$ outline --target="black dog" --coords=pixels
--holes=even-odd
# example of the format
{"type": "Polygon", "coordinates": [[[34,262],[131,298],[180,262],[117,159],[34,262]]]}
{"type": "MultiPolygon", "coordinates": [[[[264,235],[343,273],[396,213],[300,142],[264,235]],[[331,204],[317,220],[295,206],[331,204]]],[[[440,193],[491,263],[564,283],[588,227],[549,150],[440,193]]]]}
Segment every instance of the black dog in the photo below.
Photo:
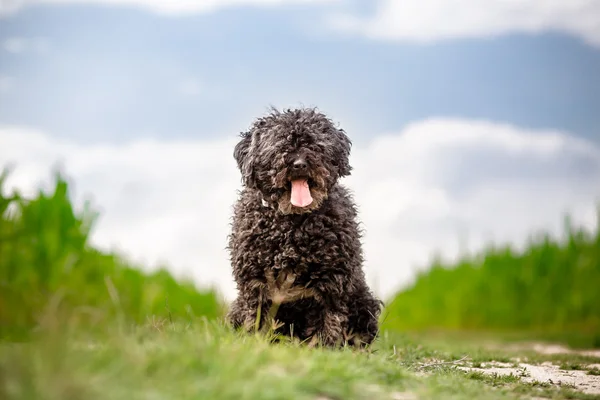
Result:
{"type": "Polygon", "coordinates": [[[377,335],[381,305],[368,288],[362,268],[363,260],[356,209],[348,191],[337,182],[339,178],[350,174],[349,158],[351,143],[343,130],[338,128],[323,114],[313,109],[298,109],[281,112],[274,110],[268,115],[258,119],[235,147],[234,156],[242,174],[244,187],[235,206],[229,245],[234,278],[239,292],[226,318],[233,326],[248,329],[269,327],[275,318],[277,332],[329,346],[337,346],[346,343],[360,346],[371,343],[377,335]]]}

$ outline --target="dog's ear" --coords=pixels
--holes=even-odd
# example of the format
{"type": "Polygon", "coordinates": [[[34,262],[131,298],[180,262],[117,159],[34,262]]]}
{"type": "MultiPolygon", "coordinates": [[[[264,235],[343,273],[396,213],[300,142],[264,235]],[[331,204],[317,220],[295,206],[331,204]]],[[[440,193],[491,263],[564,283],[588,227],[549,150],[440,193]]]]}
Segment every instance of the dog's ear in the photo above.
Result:
{"type": "Polygon", "coordinates": [[[350,165],[349,159],[352,143],[351,141],[343,129],[336,129],[338,140],[338,146],[336,147],[338,151],[336,155],[336,160],[338,168],[338,173],[340,177],[349,176],[351,173],[352,168],[350,165]]]}
{"type": "Polygon", "coordinates": [[[238,135],[242,138],[236,145],[234,149],[234,157],[241,172],[243,171],[244,162],[247,156],[251,142],[251,136],[250,132],[243,132],[238,135]]]}
{"type": "Polygon", "coordinates": [[[254,172],[253,163],[249,154],[251,144],[252,140],[252,136],[251,132],[242,132],[240,135],[241,139],[236,145],[234,149],[234,158],[242,175],[243,182],[246,186],[253,187],[254,185],[254,172]]]}

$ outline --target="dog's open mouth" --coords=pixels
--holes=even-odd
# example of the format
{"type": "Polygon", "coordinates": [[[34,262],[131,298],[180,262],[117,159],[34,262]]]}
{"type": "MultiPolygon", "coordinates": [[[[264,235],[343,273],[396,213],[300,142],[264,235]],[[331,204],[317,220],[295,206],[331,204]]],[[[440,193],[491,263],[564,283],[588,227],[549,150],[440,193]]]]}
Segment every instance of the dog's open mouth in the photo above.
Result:
{"type": "Polygon", "coordinates": [[[300,177],[291,180],[291,196],[290,200],[291,204],[297,207],[305,207],[309,205],[313,202],[313,199],[310,191],[311,181],[309,178],[300,177]]]}

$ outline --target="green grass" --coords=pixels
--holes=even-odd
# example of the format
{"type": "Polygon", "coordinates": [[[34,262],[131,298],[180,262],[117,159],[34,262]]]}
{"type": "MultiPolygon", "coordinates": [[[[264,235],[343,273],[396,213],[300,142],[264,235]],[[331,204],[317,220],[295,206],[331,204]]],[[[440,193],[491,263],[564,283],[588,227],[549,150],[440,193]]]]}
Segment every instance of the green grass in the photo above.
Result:
{"type": "Polygon", "coordinates": [[[116,254],[105,253],[89,246],[88,239],[97,215],[87,204],[79,214],[75,212],[72,205],[67,181],[57,173],[54,190],[49,193],[40,191],[35,199],[25,199],[17,193],[7,194],[4,187],[8,175],[5,171],[0,177],[0,339],[23,339],[38,325],[47,308],[53,308],[53,314],[71,318],[75,315],[80,319],[92,324],[104,321],[109,322],[118,317],[142,324],[148,316],[165,317],[178,321],[202,316],[213,320],[222,315],[224,306],[219,300],[213,290],[199,290],[190,282],[175,279],[163,268],[148,274],[116,254]]]}
{"type": "Polygon", "coordinates": [[[477,257],[466,258],[456,267],[437,264],[419,277],[415,286],[399,294],[383,313],[383,328],[379,339],[366,351],[316,349],[285,340],[276,344],[264,336],[236,334],[221,322],[226,307],[213,290],[200,290],[190,282],[176,279],[163,269],[148,274],[119,255],[100,251],[89,244],[89,236],[98,215],[87,205],[78,213],[71,203],[68,182],[57,174],[54,189],[30,199],[5,191],[6,173],[0,179],[0,399],[91,399],[312,399],[316,400],[440,398],[449,399],[488,399],[544,397],[558,399],[587,399],[598,398],[544,382],[523,383],[519,374],[504,376],[459,370],[465,356],[477,367],[491,361],[540,363],[548,361],[572,370],[582,370],[592,376],[599,372],[589,365],[600,363],[598,358],[575,354],[542,355],[526,348],[510,347],[524,338],[556,339],[581,345],[598,344],[600,295],[597,286],[600,255],[600,235],[571,229],[566,243],[545,238],[520,255],[509,249],[491,250],[477,257]]]}
{"type": "Polygon", "coordinates": [[[464,257],[453,266],[439,260],[418,275],[414,284],[391,299],[387,308],[384,329],[399,331],[438,330],[449,331],[492,332],[518,336],[528,336],[565,342],[573,346],[590,347],[600,347],[600,292],[597,288],[600,281],[600,231],[590,232],[582,228],[574,229],[567,221],[565,231],[566,239],[560,240],[544,235],[532,238],[524,251],[518,252],[509,246],[501,247],[491,246],[479,254],[464,257]]]}
{"type": "Polygon", "coordinates": [[[450,342],[441,350],[426,338],[416,338],[395,334],[385,334],[367,352],[348,349],[334,350],[307,347],[296,342],[271,343],[266,336],[236,334],[219,322],[171,323],[163,318],[141,325],[118,324],[82,330],[73,325],[59,325],[48,322],[29,342],[0,344],[0,398],[8,400],[43,399],[214,399],[366,399],[441,398],[464,399],[476,398],[497,399],[528,398],[542,393],[554,399],[582,399],[595,398],[564,387],[555,387],[542,383],[530,384],[522,383],[517,375],[503,376],[461,371],[452,364],[437,364],[435,360],[458,360],[466,355],[475,356],[478,350],[477,345],[466,347],[450,342]]]}

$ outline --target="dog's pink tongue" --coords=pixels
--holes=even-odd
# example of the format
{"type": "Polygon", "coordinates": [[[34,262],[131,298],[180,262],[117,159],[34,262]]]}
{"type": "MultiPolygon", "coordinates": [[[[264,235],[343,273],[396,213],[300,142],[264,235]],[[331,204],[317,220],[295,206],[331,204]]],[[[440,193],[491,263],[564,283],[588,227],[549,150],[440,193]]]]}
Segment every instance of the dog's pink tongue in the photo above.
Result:
{"type": "Polygon", "coordinates": [[[306,179],[298,179],[291,182],[291,202],[293,206],[299,207],[303,207],[307,206],[313,202],[308,183],[306,179]]]}

